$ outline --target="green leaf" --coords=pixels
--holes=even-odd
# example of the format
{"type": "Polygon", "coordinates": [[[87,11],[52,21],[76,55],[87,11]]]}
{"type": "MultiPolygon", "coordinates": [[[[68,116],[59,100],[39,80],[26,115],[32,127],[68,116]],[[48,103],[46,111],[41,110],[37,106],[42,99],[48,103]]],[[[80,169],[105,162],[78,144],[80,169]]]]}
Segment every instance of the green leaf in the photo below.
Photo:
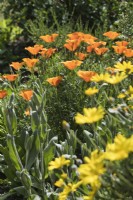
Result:
{"type": "Polygon", "coordinates": [[[39,128],[41,121],[40,122],[39,116],[37,112],[38,111],[33,111],[31,115],[31,127],[33,132],[39,128]]]}
{"type": "Polygon", "coordinates": [[[35,131],[34,134],[34,136],[31,149],[30,150],[29,155],[28,155],[26,164],[25,168],[29,171],[35,160],[37,156],[40,151],[40,139],[38,131],[35,131]]]}
{"type": "Polygon", "coordinates": [[[55,152],[55,141],[56,143],[58,138],[56,136],[54,137],[53,137],[45,148],[44,151],[44,177],[46,178],[47,177],[48,167],[49,162],[52,160],[55,154],[54,150],[55,152]]]}
{"type": "Polygon", "coordinates": [[[29,200],[41,200],[41,197],[37,195],[33,195],[35,194],[31,195],[28,199],[29,200]]]}
{"type": "Polygon", "coordinates": [[[21,171],[22,167],[23,169],[22,164],[20,158],[18,154],[15,142],[14,137],[9,134],[7,136],[7,144],[9,151],[9,155],[12,162],[14,166],[17,171],[21,171]]]}
{"type": "Polygon", "coordinates": [[[16,170],[14,166],[12,165],[11,160],[9,154],[8,148],[6,147],[4,148],[1,144],[0,147],[0,151],[4,156],[5,161],[7,165],[6,166],[3,170],[4,170],[4,173],[8,179],[12,182],[14,182],[14,178],[16,177],[16,173],[15,172],[16,170]],[[10,165],[10,169],[9,167],[10,165]]]}
{"type": "Polygon", "coordinates": [[[13,192],[9,192],[5,194],[0,195],[0,200],[5,200],[10,196],[14,194],[16,192],[11,191],[13,192]]]}

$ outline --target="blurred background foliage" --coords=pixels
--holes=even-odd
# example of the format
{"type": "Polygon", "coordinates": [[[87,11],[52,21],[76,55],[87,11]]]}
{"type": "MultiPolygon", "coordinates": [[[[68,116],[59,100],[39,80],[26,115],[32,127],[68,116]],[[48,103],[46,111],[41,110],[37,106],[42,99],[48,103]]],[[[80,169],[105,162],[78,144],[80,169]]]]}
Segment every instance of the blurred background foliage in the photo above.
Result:
{"type": "Polygon", "coordinates": [[[82,24],[82,27],[86,27],[93,32],[101,30],[107,31],[113,27],[124,33],[128,35],[129,29],[133,29],[133,21],[132,14],[133,4],[132,0],[124,1],[126,0],[102,0],[104,1],[98,0],[46,0],[48,1],[40,0],[41,1],[33,0],[29,1],[25,0],[0,0],[0,9],[2,14],[4,18],[1,18],[0,27],[0,58],[1,56],[0,65],[0,72],[4,73],[8,71],[8,67],[10,62],[20,60],[27,55],[23,48],[26,46],[31,45],[35,42],[34,40],[38,35],[38,27],[43,27],[41,34],[45,35],[48,32],[52,32],[53,30],[57,30],[62,29],[66,30],[66,24],[71,23],[71,31],[75,30],[78,27],[75,27],[75,23],[79,23],[82,24]],[[34,27],[34,24],[38,24],[38,26],[34,27]],[[32,26],[34,31],[32,31],[32,26]]]}

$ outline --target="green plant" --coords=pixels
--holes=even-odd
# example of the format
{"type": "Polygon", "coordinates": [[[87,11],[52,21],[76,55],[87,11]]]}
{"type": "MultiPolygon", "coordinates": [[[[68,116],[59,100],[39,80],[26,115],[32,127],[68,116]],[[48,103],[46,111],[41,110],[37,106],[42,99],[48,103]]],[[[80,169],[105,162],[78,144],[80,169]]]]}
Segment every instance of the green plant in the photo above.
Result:
{"type": "Polygon", "coordinates": [[[16,115],[15,106],[16,106],[14,93],[12,94],[8,102],[3,105],[3,109],[4,122],[7,133],[6,132],[4,136],[6,140],[6,144],[2,143],[0,146],[0,150],[1,154],[4,159],[5,160],[1,159],[1,163],[2,173],[6,176],[8,180],[11,184],[11,188],[9,192],[1,196],[0,197],[2,199],[6,199],[7,196],[12,195],[16,193],[22,195],[29,200],[38,198],[39,199],[48,199],[48,192],[53,189],[45,183],[48,177],[48,172],[47,168],[49,161],[53,160],[55,148],[54,144],[57,140],[57,136],[51,138],[50,134],[50,130],[47,121],[47,117],[45,111],[45,105],[46,95],[45,91],[41,90],[41,84],[36,82],[35,88],[36,92],[33,97],[31,102],[28,103],[31,109],[31,126],[29,123],[26,131],[22,130],[21,134],[18,129],[18,118],[16,115]]]}

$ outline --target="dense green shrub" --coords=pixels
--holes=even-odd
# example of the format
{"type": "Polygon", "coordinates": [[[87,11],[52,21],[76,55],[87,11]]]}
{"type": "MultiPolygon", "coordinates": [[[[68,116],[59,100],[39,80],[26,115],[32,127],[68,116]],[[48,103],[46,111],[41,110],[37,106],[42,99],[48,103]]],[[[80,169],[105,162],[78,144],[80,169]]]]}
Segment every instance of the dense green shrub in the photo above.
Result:
{"type": "MultiPolygon", "coordinates": [[[[105,0],[101,2],[101,0],[48,0],[46,1],[42,0],[38,1],[34,0],[29,1],[23,0],[19,1],[19,0],[13,1],[15,0],[3,0],[0,5],[0,8],[2,11],[5,19],[10,19],[10,25],[8,22],[8,29],[12,29],[12,26],[18,27],[22,28],[21,37],[17,36],[17,40],[15,42],[11,42],[10,37],[6,37],[6,41],[4,42],[4,46],[0,47],[0,54],[2,57],[2,62],[0,68],[3,66],[7,66],[13,61],[17,59],[16,55],[19,54],[22,59],[24,52],[23,47],[28,45],[32,43],[33,38],[29,40],[29,35],[28,28],[29,24],[29,20],[31,20],[30,24],[36,20],[37,20],[38,26],[42,27],[42,23],[44,24],[44,27],[48,27],[49,30],[58,29],[60,25],[64,25],[71,21],[74,26],[77,21],[80,21],[83,27],[87,26],[93,30],[94,33],[97,28],[103,29],[106,31],[115,23],[117,23],[119,16],[125,16],[126,8],[131,6],[132,2],[131,0],[127,1],[115,0],[105,0]],[[8,59],[4,57],[3,53],[8,55],[8,59]],[[16,48],[17,45],[20,48],[16,48]],[[26,25],[28,21],[28,26],[26,25]]],[[[3,35],[9,34],[13,31],[1,30],[3,35]]],[[[38,33],[37,29],[34,30],[38,33]]],[[[37,27],[40,32],[40,28],[37,27]]],[[[46,28],[44,31],[46,34],[46,28]]],[[[3,39],[0,40],[3,42],[3,39]]]]}
{"type": "Polygon", "coordinates": [[[77,21],[79,17],[84,25],[85,24],[89,22],[89,26],[94,26],[96,27],[104,24],[106,19],[108,27],[115,22],[119,14],[123,12],[125,9],[127,5],[125,4],[131,4],[132,0],[127,1],[115,0],[105,0],[101,2],[101,0],[54,0],[42,1],[44,0],[38,1],[32,0],[27,2],[26,0],[21,0],[23,1],[16,0],[14,3],[14,0],[4,0],[3,3],[3,9],[4,17],[10,17],[14,23],[18,25],[23,28],[25,27],[25,23],[26,23],[28,19],[35,19],[38,15],[43,14],[43,18],[44,18],[48,25],[52,25],[55,21],[53,19],[55,15],[57,19],[60,24],[65,23],[69,20],[77,21]]]}

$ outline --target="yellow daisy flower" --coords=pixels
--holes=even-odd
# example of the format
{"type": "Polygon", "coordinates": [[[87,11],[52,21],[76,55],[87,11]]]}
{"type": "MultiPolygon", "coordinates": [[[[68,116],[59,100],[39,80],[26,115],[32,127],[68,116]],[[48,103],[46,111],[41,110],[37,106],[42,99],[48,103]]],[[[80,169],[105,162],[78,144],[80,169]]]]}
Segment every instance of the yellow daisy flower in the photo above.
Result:
{"type": "Polygon", "coordinates": [[[105,155],[106,159],[113,161],[117,160],[121,160],[127,158],[130,152],[133,152],[133,136],[129,137],[131,138],[126,138],[121,134],[119,134],[115,137],[114,142],[113,144],[107,144],[106,148],[106,152],[105,155]]]}
{"type": "Polygon", "coordinates": [[[131,61],[127,62],[124,61],[123,63],[118,62],[116,65],[114,65],[117,70],[118,68],[118,70],[126,73],[126,71],[129,75],[130,74],[133,72],[133,64],[132,66],[131,61]]]}
{"type": "Polygon", "coordinates": [[[68,183],[69,184],[65,186],[63,191],[59,194],[59,200],[66,200],[66,199],[70,192],[75,192],[77,189],[82,183],[82,181],[77,182],[76,184],[68,183]]]}
{"type": "Polygon", "coordinates": [[[103,117],[105,113],[102,107],[99,106],[98,108],[94,107],[95,108],[84,108],[83,111],[84,115],[83,115],[79,113],[77,113],[76,117],[75,115],[75,120],[77,124],[93,123],[98,121],[103,118],[103,117]]]}
{"type": "Polygon", "coordinates": [[[92,77],[91,80],[91,81],[95,82],[99,82],[104,81],[104,80],[109,78],[110,76],[110,74],[106,73],[105,74],[101,73],[102,74],[97,74],[92,77]]]}
{"type": "Polygon", "coordinates": [[[90,157],[85,157],[84,160],[85,160],[85,164],[81,164],[78,169],[79,174],[79,178],[82,180],[83,184],[89,184],[93,187],[95,184],[96,186],[99,181],[99,176],[104,173],[106,169],[105,170],[103,160],[105,159],[104,154],[104,152],[98,152],[98,150],[96,150],[91,153],[91,157],[89,158],[90,157]]]}
{"type": "Polygon", "coordinates": [[[126,97],[126,94],[124,93],[120,93],[117,97],[117,98],[121,98],[121,99],[126,97]]]}
{"type": "Polygon", "coordinates": [[[85,94],[90,96],[95,94],[98,93],[99,90],[95,87],[91,88],[87,88],[89,89],[85,90],[85,94]]]}
{"type": "Polygon", "coordinates": [[[48,169],[51,170],[60,168],[65,165],[69,165],[70,164],[70,160],[65,159],[65,158],[66,157],[62,156],[58,158],[55,158],[55,161],[51,161],[49,164],[49,165],[48,169]]]}
{"type": "Polygon", "coordinates": [[[133,87],[130,85],[128,90],[127,93],[128,94],[133,94],[133,87]]]}
{"type": "Polygon", "coordinates": [[[60,179],[53,184],[58,187],[62,187],[64,184],[64,180],[62,179],[60,179]]]}
{"type": "Polygon", "coordinates": [[[133,100],[133,94],[131,94],[131,96],[126,99],[128,100],[133,100]]]}
{"type": "Polygon", "coordinates": [[[105,78],[105,82],[112,84],[116,84],[120,82],[126,78],[128,76],[123,72],[121,73],[119,73],[115,75],[108,77],[105,78]]]}

